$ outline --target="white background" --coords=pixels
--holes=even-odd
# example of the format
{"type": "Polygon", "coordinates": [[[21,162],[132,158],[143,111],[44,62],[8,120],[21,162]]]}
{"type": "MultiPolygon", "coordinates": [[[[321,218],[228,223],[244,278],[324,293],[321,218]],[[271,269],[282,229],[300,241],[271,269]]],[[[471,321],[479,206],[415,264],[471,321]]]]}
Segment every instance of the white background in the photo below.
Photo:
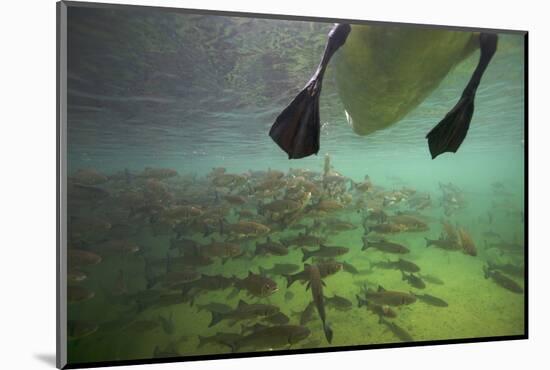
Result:
{"type": "MultiPolygon", "coordinates": [[[[2,3],[1,19],[0,120],[1,200],[0,204],[1,342],[0,368],[13,369],[53,368],[55,349],[55,183],[55,4],[54,0],[20,1],[13,0],[2,3]]],[[[548,11],[544,1],[442,1],[345,1],[281,0],[271,1],[221,0],[139,1],[127,0],[136,4],[359,19],[530,30],[529,59],[529,169],[529,236],[530,339],[521,341],[346,352],[340,353],[260,358],[141,366],[134,369],[208,369],[221,366],[225,369],[341,368],[358,369],[418,368],[427,369],[495,369],[548,368],[549,290],[550,245],[548,241],[548,157],[550,114],[550,82],[548,78],[550,46],[548,11]]]]}

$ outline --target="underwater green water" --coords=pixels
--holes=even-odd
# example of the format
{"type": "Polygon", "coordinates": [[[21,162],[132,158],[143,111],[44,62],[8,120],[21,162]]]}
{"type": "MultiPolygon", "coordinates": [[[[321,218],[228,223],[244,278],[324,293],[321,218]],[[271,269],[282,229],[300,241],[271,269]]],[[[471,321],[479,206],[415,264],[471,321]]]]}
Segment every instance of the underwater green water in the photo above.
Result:
{"type": "Polygon", "coordinates": [[[69,8],[68,69],[68,203],[69,271],[87,275],[70,283],[68,363],[209,354],[402,342],[520,335],[524,333],[524,187],[524,124],[523,37],[501,33],[497,52],[484,75],[475,100],[475,111],[468,135],[456,154],[446,153],[432,161],[425,136],[456,102],[479,58],[479,51],[455,67],[430,96],[396,125],[365,137],[356,136],[348,126],[329,65],[321,98],[321,148],[318,155],[290,162],[267,134],[276,117],[308,80],[321,56],[330,24],[290,21],[190,15],[165,12],[69,8]],[[276,273],[259,274],[259,268],[269,269],[276,264],[294,264],[296,273],[304,270],[303,251],[288,239],[311,235],[323,240],[303,248],[314,252],[320,245],[348,247],[345,254],[306,259],[307,264],[334,263],[341,269],[324,278],[323,296],[339,296],[349,301],[350,307],[326,307],[326,322],[334,334],[329,344],[318,309],[314,309],[310,321],[301,326],[300,315],[313,299],[312,291],[299,281],[288,287],[285,275],[276,273]],[[274,305],[289,318],[280,344],[260,336],[265,327],[243,332],[241,327],[259,323],[274,327],[261,312],[243,319],[227,318],[209,328],[213,314],[199,306],[218,302],[236,309],[240,300],[253,304],[274,305]],[[412,304],[389,304],[384,294],[376,295],[379,286],[402,295],[404,300],[424,293],[447,302],[445,308],[418,299],[412,304]],[[277,290],[258,296],[254,286],[235,291],[249,273],[277,284],[277,290]],[[414,263],[421,271],[412,273],[426,286],[411,285],[399,268],[382,267],[401,258],[414,263]],[[256,246],[268,240],[283,242],[287,255],[256,255],[256,246]],[[370,247],[362,251],[365,237],[368,244],[383,240],[407,247],[408,253],[397,254],[370,247]],[[224,287],[199,288],[204,275],[234,279],[224,287]],[[211,337],[219,333],[233,333],[233,338],[200,344],[200,337],[211,337]],[[426,246],[426,238],[452,244],[452,250],[426,246]],[[308,337],[294,340],[289,331],[308,329],[308,337]],[[292,200],[280,209],[270,210],[268,205],[279,200],[292,200]],[[238,245],[239,255],[227,255],[228,244],[238,245]],[[189,240],[182,250],[169,248],[182,239],[189,240]],[[358,307],[357,296],[370,302],[370,308],[358,307]],[[391,225],[400,230],[386,233],[379,225],[391,225]],[[330,229],[337,220],[346,224],[341,230],[330,229]],[[377,310],[393,311],[396,317],[386,317],[377,310]],[[322,201],[334,202],[335,208],[322,208],[322,201]],[[476,255],[464,253],[473,243],[476,255]],[[460,235],[453,238],[444,223],[460,235]],[[215,241],[225,247],[207,249],[215,241]]]}

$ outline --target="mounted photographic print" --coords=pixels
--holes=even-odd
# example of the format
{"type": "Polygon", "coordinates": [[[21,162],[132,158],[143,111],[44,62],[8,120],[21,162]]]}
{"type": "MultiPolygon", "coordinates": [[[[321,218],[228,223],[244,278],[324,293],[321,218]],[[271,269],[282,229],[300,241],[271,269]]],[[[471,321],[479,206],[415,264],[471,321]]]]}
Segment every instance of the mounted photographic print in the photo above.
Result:
{"type": "Polygon", "coordinates": [[[527,338],[526,120],[527,32],[256,14],[61,1],[58,9],[58,366],[68,368],[195,360],[527,338]]]}

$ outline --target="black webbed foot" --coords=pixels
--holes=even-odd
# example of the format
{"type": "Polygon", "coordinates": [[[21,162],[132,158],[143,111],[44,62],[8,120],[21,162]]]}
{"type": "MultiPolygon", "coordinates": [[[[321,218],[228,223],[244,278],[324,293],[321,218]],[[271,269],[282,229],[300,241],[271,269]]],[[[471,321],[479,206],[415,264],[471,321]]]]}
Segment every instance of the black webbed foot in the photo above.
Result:
{"type": "Polygon", "coordinates": [[[445,152],[456,152],[459,148],[465,138],[468,131],[474,110],[474,106],[475,94],[484,72],[496,50],[498,37],[496,34],[483,33],[479,35],[480,45],[480,59],[476,68],[468,84],[465,88],[460,99],[453,109],[446,114],[445,118],[441,121],[427,134],[428,144],[432,159],[445,152]]]}
{"type": "Polygon", "coordinates": [[[328,39],[322,59],[314,75],[302,90],[294,99],[281,113],[277,118],[270,130],[269,135],[288,155],[289,159],[294,159],[306,157],[313,154],[317,154],[319,150],[320,125],[319,110],[319,101],[321,90],[323,76],[330,59],[337,49],[344,44],[348,35],[351,30],[351,26],[347,24],[336,24],[329,33],[328,39]]]}

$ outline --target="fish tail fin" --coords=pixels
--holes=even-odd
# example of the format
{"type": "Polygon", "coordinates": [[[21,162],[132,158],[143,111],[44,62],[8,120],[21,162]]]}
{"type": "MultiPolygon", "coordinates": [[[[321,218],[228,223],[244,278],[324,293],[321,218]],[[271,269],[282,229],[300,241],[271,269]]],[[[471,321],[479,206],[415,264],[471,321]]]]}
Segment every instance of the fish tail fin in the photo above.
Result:
{"type": "Polygon", "coordinates": [[[311,257],[311,253],[304,248],[301,248],[302,254],[303,252],[302,262],[304,262],[311,257]]]}
{"type": "Polygon", "coordinates": [[[233,290],[233,291],[225,298],[229,300],[232,299],[237,296],[240,292],[240,288],[236,287],[233,290]]]}
{"type": "Polygon", "coordinates": [[[238,352],[240,348],[240,347],[239,343],[236,341],[232,341],[224,343],[225,344],[231,348],[231,352],[234,353],[238,352]]]}
{"type": "Polygon", "coordinates": [[[286,277],[287,283],[287,288],[289,288],[294,282],[295,281],[293,277],[291,276],[293,275],[284,275],[285,279],[286,277]]]}
{"type": "Polygon", "coordinates": [[[214,312],[211,312],[212,317],[208,327],[212,327],[224,319],[224,315],[222,313],[216,312],[212,311],[214,312]]]}
{"type": "Polygon", "coordinates": [[[247,330],[246,326],[243,324],[241,324],[241,335],[245,335],[244,334],[247,330]]]}
{"type": "Polygon", "coordinates": [[[204,226],[203,237],[205,237],[205,238],[211,235],[211,234],[215,232],[215,227],[210,226],[212,225],[205,224],[204,226]]]}
{"type": "Polygon", "coordinates": [[[361,306],[366,306],[367,304],[367,300],[362,298],[358,295],[356,295],[356,298],[358,302],[358,308],[363,307],[361,306]]]}
{"type": "MultiPolygon", "coordinates": [[[[318,228],[322,226],[322,224],[320,220],[316,219],[315,219],[312,226],[310,227],[313,228],[318,228]]],[[[307,228],[306,229],[307,231],[307,228]]]]}
{"type": "Polygon", "coordinates": [[[146,288],[149,289],[153,288],[157,281],[156,280],[153,276],[149,275],[146,275],[146,288]]]}
{"type": "Polygon", "coordinates": [[[321,221],[317,220],[315,220],[312,226],[307,226],[305,230],[306,230],[306,235],[308,235],[310,234],[312,229],[319,229],[323,226],[322,225],[321,221]]]}
{"type": "Polygon", "coordinates": [[[367,222],[367,219],[369,212],[367,207],[364,207],[366,208],[362,210],[363,212],[361,214],[361,222],[364,229],[367,222]]]}
{"type": "Polygon", "coordinates": [[[490,269],[488,265],[485,265],[483,266],[484,278],[487,279],[489,278],[489,273],[490,269]]]}
{"type": "Polygon", "coordinates": [[[363,245],[361,249],[361,251],[363,251],[367,250],[370,246],[366,236],[363,236],[362,241],[363,241],[363,245]]]}
{"type": "Polygon", "coordinates": [[[175,240],[175,238],[171,238],[169,241],[169,250],[172,250],[177,248],[176,238],[175,240]]]}
{"type": "Polygon", "coordinates": [[[185,284],[181,289],[181,295],[184,296],[189,296],[191,292],[192,288],[192,286],[188,284],[185,284]]]}
{"type": "Polygon", "coordinates": [[[200,335],[197,337],[199,338],[199,342],[197,348],[201,348],[208,342],[208,338],[200,335]]]}
{"type": "Polygon", "coordinates": [[[329,323],[324,323],[323,326],[323,330],[326,338],[329,344],[332,342],[333,336],[333,331],[329,323]]]}
{"type": "Polygon", "coordinates": [[[138,301],[136,304],[136,313],[138,314],[144,311],[146,307],[145,308],[145,304],[141,301],[138,301]]]}

